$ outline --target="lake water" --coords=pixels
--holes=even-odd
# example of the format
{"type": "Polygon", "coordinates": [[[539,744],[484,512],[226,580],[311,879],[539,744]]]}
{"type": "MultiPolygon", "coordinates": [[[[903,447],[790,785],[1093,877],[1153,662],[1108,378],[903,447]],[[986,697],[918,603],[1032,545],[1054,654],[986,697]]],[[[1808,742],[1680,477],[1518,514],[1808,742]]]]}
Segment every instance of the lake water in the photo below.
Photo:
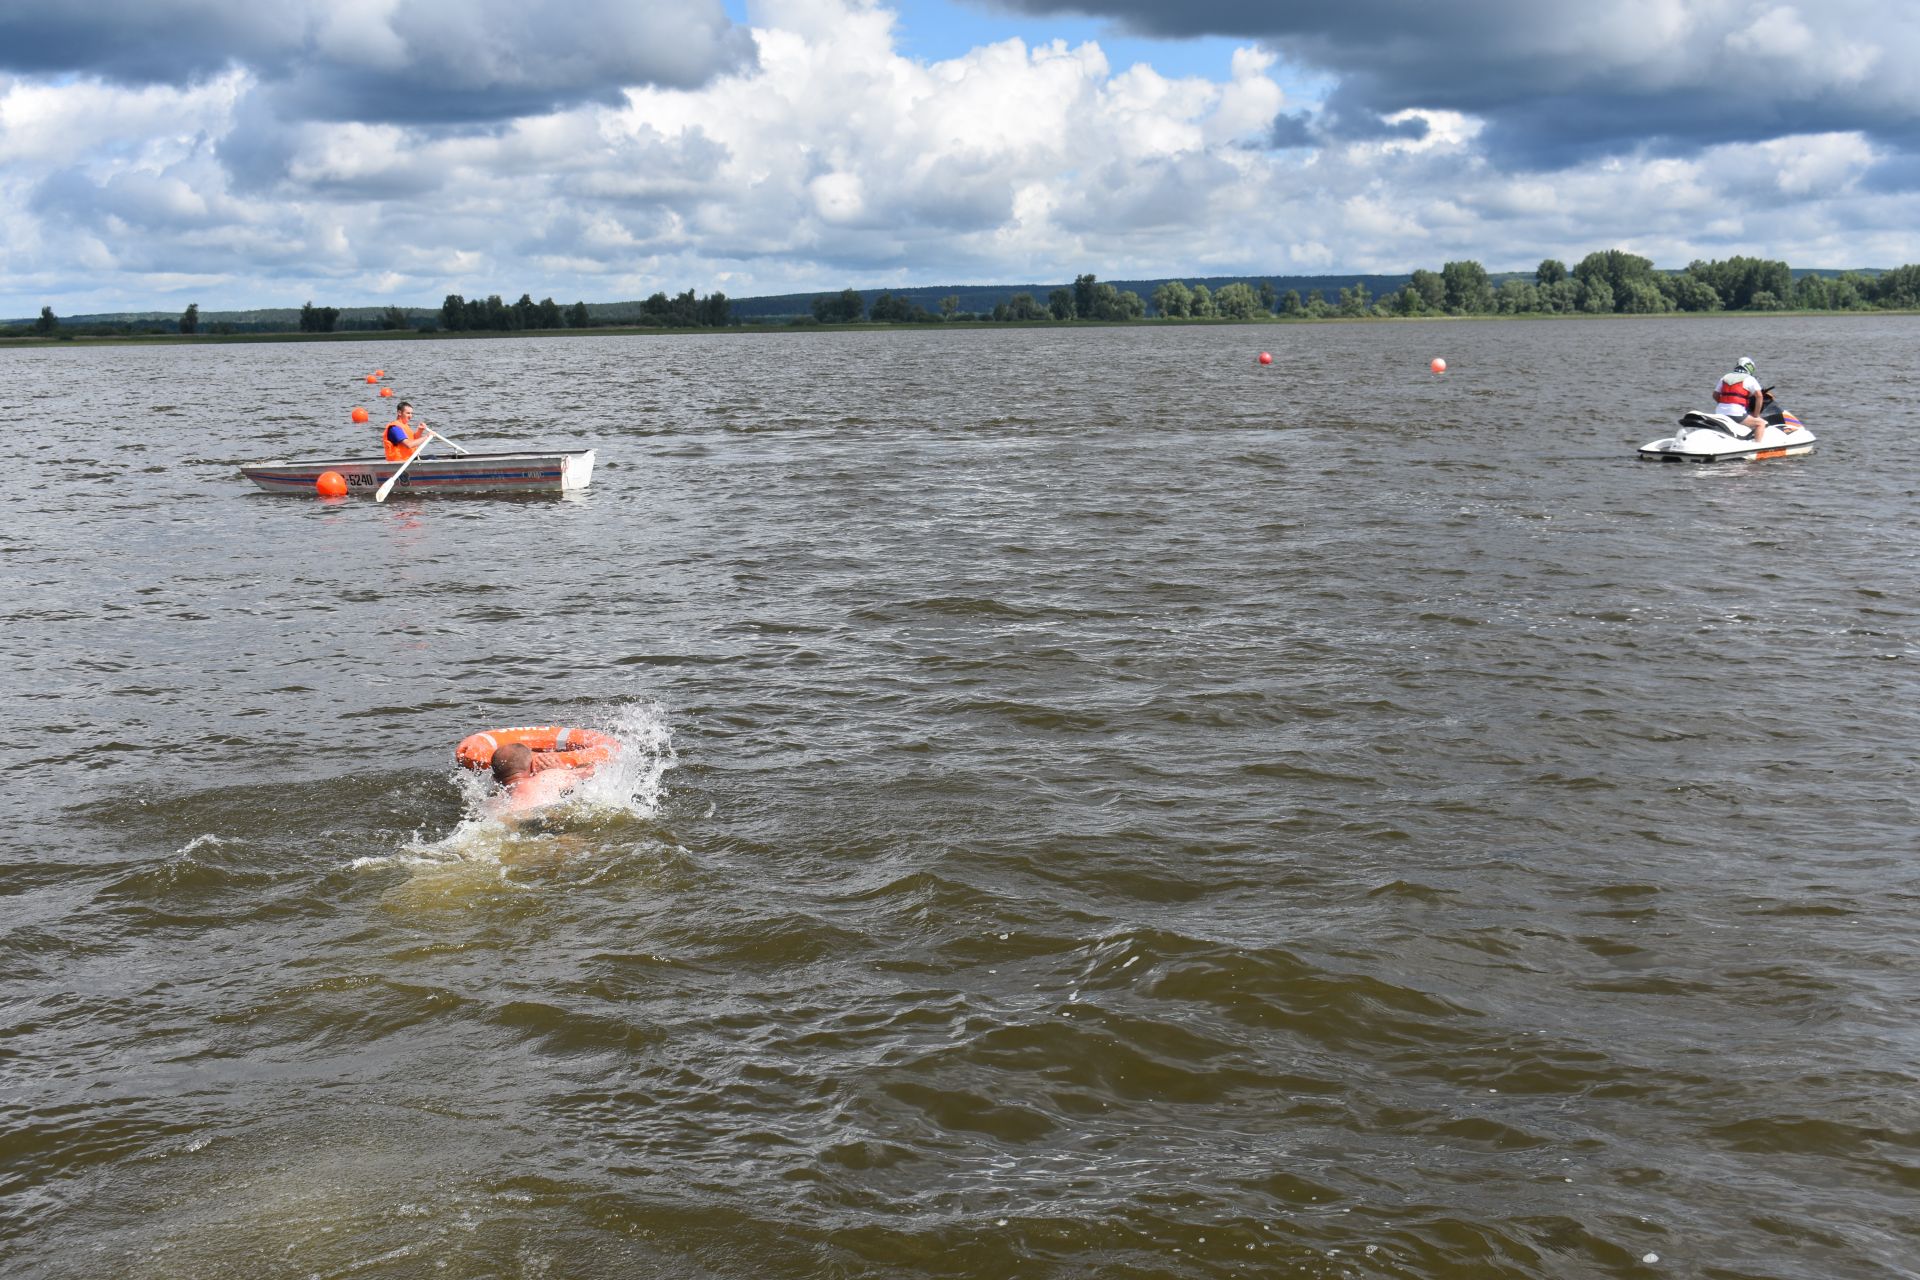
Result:
{"type": "Polygon", "coordinates": [[[1810,1280],[1920,1276],[1920,566],[1912,411],[1920,317],[1838,317],[629,337],[0,351],[0,381],[23,447],[0,483],[0,697],[13,799],[0,861],[0,1270],[29,1277],[1695,1277],[1810,1280]],[[319,501],[257,494],[238,461],[375,450],[348,417],[378,367],[433,426],[470,447],[597,446],[595,483],[576,497],[319,501]],[[550,722],[617,731],[629,749],[581,798],[516,831],[481,819],[450,750],[478,728],[550,722]],[[1821,436],[1810,458],[1707,469],[1635,460],[1741,354],[1821,436]]]}

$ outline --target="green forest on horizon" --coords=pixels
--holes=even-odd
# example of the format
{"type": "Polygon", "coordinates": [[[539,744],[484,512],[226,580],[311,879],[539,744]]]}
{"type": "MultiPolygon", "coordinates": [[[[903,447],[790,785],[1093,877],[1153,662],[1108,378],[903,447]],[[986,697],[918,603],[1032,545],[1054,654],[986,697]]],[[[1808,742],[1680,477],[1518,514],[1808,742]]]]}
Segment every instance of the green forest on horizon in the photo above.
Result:
{"type": "Polygon", "coordinates": [[[1792,269],[1784,261],[1744,257],[1694,262],[1680,271],[1656,268],[1649,259],[1617,249],[1592,252],[1571,268],[1556,259],[1544,259],[1533,272],[1488,273],[1476,260],[1462,260],[1401,275],[1342,275],[1101,281],[1089,272],[1062,286],[953,286],[859,290],[732,299],[721,293],[656,293],[643,301],[562,305],[525,294],[515,303],[450,294],[438,308],[305,306],[202,313],[197,302],[181,313],[112,313],[61,318],[47,305],[39,317],[0,324],[0,336],[13,338],[190,334],[270,334],[371,332],[472,333],[604,328],[716,328],[741,325],[1028,323],[1427,317],[1920,309],[1920,264],[1877,270],[1792,269]]]}

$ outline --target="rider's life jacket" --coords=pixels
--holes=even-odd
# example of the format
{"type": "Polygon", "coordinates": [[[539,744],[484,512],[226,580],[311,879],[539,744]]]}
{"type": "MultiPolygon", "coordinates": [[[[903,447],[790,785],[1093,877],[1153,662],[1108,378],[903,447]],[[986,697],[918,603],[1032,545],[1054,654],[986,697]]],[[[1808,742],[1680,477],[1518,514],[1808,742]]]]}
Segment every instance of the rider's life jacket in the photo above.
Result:
{"type": "Polygon", "coordinates": [[[1758,391],[1749,391],[1746,385],[1750,377],[1743,372],[1737,371],[1724,376],[1716,390],[1716,407],[1739,405],[1743,415],[1757,413],[1760,406],[1761,397],[1758,391]]]}

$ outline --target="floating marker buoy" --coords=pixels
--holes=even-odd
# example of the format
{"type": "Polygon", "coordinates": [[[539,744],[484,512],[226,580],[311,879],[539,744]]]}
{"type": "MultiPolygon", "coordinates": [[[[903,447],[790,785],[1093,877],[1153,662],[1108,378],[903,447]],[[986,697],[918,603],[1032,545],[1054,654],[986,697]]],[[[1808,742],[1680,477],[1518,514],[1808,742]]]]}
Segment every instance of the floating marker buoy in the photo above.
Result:
{"type": "Polygon", "coordinates": [[[342,498],[348,495],[348,483],[341,473],[329,470],[320,474],[316,481],[316,493],[323,498],[342,498]]]}
{"type": "Polygon", "coordinates": [[[351,421],[358,424],[366,423],[369,419],[368,411],[363,407],[354,407],[351,413],[351,421]]]}
{"type": "Polygon", "coordinates": [[[384,369],[377,369],[374,374],[375,378],[385,377],[385,373],[384,369]]]}
{"type": "Polygon", "coordinates": [[[1257,362],[1263,366],[1272,364],[1272,358],[1270,353],[1264,351],[1258,354],[1257,362]]]}
{"type": "Polygon", "coordinates": [[[382,387],[379,393],[382,398],[391,397],[394,393],[391,388],[386,388],[382,387]]]}
{"type": "Polygon", "coordinates": [[[1430,363],[1431,371],[1435,374],[1441,374],[1445,372],[1447,367],[1447,363],[1443,358],[1435,357],[1430,363]]]}
{"type": "Polygon", "coordinates": [[[366,383],[371,384],[375,383],[378,379],[378,376],[374,374],[368,374],[365,379],[366,383]]]}

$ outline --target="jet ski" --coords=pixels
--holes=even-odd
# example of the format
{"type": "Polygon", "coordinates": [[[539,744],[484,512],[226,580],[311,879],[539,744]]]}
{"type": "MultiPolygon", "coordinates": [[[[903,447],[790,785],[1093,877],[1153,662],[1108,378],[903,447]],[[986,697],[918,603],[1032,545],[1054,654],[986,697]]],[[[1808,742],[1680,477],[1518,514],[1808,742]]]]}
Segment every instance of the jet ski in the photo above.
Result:
{"type": "Polygon", "coordinates": [[[1812,452],[1816,437],[1798,418],[1778,404],[1767,387],[1764,391],[1760,415],[1767,425],[1756,432],[1721,414],[1691,411],[1679,418],[1679,430],[1671,437],[1652,441],[1638,449],[1640,460],[1707,463],[1727,461],[1748,461],[1796,456],[1812,452]]]}

